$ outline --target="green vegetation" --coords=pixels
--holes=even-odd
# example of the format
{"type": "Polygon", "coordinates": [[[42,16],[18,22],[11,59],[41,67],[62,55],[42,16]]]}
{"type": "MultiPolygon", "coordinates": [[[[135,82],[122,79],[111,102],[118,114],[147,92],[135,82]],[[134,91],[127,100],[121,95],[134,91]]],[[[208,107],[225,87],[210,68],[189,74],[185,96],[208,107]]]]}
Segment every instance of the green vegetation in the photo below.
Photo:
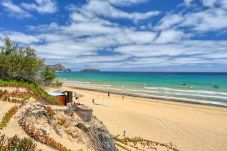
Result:
{"type": "Polygon", "coordinates": [[[41,76],[42,79],[44,83],[45,86],[46,84],[46,86],[51,84],[54,80],[56,77],[55,71],[49,67],[44,67],[46,68],[42,71],[41,76]]]}
{"type": "MultiPolygon", "coordinates": [[[[37,57],[34,49],[33,49],[29,47],[20,47],[16,44],[12,42],[9,38],[5,38],[5,42],[3,47],[0,47],[0,86],[22,87],[26,88],[29,92],[29,96],[34,98],[40,101],[46,102],[50,104],[57,104],[54,98],[47,94],[43,89],[38,83],[43,83],[40,81],[44,81],[45,84],[48,84],[52,82],[56,77],[54,71],[52,71],[48,68],[44,70],[43,79],[39,80],[38,77],[38,73],[42,68],[44,64],[44,60],[37,57]]],[[[61,83],[57,83],[58,87],[61,83]]]]}
{"type": "Polygon", "coordinates": [[[41,86],[35,83],[21,81],[11,80],[7,81],[3,80],[0,80],[0,87],[21,87],[26,88],[30,96],[31,97],[35,98],[37,100],[45,103],[48,104],[58,105],[58,104],[55,99],[55,98],[51,96],[44,90],[43,89],[41,86]]]}
{"type": "Polygon", "coordinates": [[[16,44],[6,37],[5,40],[3,47],[0,47],[0,79],[5,80],[13,80],[30,82],[35,83],[41,83],[47,86],[50,85],[56,86],[54,85],[60,86],[60,83],[53,83],[53,82],[56,77],[55,72],[56,71],[49,67],[44,65],[44,60],[37,57],[36,53],[34,49],[30,47],[21,47],[16,44]],[[41,75],[37,73],[41,70],[41,75]]]}
{"type": "Polygon", "coordinates": [[[36,56],[35,50],[29,47],[20,47],[14,43],[8,38],[5,38],[5,42],[3,47],[1,48],[0,53],[0,79],[8,80],[17,79],[15,80],[35,81],[36,79],[36,75],[43,65],[44,60],[41,59],[36,56]]]}
{"type": "Polygon", "coordinates": [[[54,86],[58,88],[62,87],[63,83],[57,80],[54,84],[54,86]]]}
{"type": "Polygon", "coordinates": [[[0,90],[0,100],[5,101],[16,103],[21,103],[29,99],[30,97],[29,93],[27,92],[21,92],[17,91],[19,92],[13,91],[14,92],[9,92],[6,90],[2,91],[4,90],[0,90]]]}
{"type": "Polygon", "coordinates": [[[26,138],[20,139],[16,134],[15,136],[11,138],[7,137],[4,135],[0,135],[0,151],[34,151],[39,149],[36,149],[36,145],[37,146],[31,139],[26,138]]]}
{"type": "Polygon", "coordinates": [[[11,118],[16,112],[19,107],[17,105],[13,107],[5,114],[5,115],[2,120],[0,124],[0,129],[4,128],[4,126],[5,128],[7,124],[11,118]]]}

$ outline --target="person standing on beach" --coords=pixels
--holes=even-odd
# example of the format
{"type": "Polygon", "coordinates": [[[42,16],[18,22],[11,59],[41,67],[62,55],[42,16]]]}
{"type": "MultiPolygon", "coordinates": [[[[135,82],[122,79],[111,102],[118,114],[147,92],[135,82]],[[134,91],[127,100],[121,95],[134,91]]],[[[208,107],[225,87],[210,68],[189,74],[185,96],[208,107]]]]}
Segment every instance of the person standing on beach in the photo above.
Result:
{"type": "Polygon", "coordinates": [[[108,90],[108,97],[110,97],[110,92],[108,90]]]}

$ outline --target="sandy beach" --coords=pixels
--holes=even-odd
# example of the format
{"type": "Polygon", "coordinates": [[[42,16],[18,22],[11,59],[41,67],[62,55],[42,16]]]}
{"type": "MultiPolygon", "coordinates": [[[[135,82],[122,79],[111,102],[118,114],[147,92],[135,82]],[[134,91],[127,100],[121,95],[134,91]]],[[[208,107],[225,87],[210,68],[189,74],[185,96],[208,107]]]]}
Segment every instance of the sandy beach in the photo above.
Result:
{"type": "Polygon", "coordinates": [[[0,123],[0,151],[140,151],[227,151],[227,0],[108,0],[0,0],[0,123]]]}
{"type": "MultiPolygon", "coordinates": [[[[72,91],[84,95],[78,101],[89,106],[93,109],[93,114],[102,120],[112,134],[113,135],[123,135],[123,131],[126,131],[126,136],[133,137],[140,137],[168,144],[171,143],[180,150],[185,151],[227,151],[227,109],[222,107],[217,107],[211,106],[180,103],[168,101],[125,96],[123,100],[121,95],[110,94],[109,98],[106,93],[76,89],[72,88],[69,84],[65,84],[61,89],[72,91]],[[91,103],[93,98],[96,104],[91,103]]],[[[49,88],[48,91],[55,90],[49,88]]]]}

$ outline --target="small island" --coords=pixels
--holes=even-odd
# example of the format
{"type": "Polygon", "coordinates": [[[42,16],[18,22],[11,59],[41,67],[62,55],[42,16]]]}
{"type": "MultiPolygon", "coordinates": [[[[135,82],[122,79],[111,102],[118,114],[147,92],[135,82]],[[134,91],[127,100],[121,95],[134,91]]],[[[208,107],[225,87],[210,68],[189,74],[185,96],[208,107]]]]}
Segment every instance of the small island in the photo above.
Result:
{"type": "Polygon", "coordinates": [[[101,71],[97,69],[93,69],[92,68],[88,69],[84,69],[79,72],[92,73],[97,73],[101,72],[101,71]]]}

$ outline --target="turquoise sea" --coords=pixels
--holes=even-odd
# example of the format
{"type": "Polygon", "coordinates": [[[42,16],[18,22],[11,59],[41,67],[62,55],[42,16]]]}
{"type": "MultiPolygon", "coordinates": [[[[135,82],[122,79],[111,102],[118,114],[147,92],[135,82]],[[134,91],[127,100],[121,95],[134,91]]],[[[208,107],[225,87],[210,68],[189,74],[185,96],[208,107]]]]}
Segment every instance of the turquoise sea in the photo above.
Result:
{"type": "Polygon", "coordinates": [[[114,91],[126,94],[126,93],[148,97],[167,99],[200,103],[215,105],[227,106],[227,73],[160,73],[139,73],[129,72],[125,73],[121,72],[107,72],[93,73],[71,72],[58,72],[57,74],[59,79],[65,82],[69,82],[74,84],[75,86],[88,88],[93,89],[97,89],[110,91],[114,91]]]}

